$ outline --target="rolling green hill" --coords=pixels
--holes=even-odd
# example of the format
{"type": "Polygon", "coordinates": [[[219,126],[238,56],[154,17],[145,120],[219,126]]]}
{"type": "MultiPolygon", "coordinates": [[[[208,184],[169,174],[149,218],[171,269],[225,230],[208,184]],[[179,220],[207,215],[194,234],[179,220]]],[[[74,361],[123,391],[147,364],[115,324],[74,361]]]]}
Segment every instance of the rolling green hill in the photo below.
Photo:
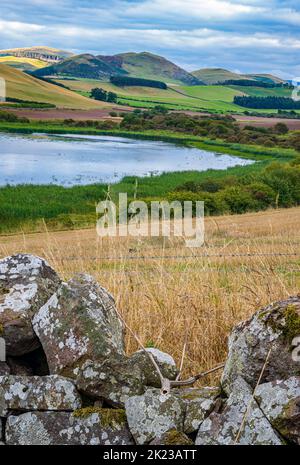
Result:
{"type": "Polygon", "coordinates": [[[268,83],[282,84],[282,83],[286,82],[286,81],[276,76],[269,74],[248,74],[250,75],[246,75],[246,77],[253,79],[257,81],[268,83]]]}
{"type": "Polygon", "coordinates": [[[113,63],[120,68],[126,71],[130,76],[163,81],[167,83],[193,85],[201,84],[199,79],[165,58],[148,52],[144,52],[140,53],[126,53],[120,54],[110,57],[100,57],[108,63],[113,63]]]}
{"type": "Polygon", "coordinates": [[[37,70],[34,74],[39,76],[65,75],[74,77],[96,79],[108,79],[111,74],[127,74],[125,71],[115,67],[115,66],[105,62],[101,58],[88,54],[84,54],[68,58],[60,63],[56,64],[37,70]]]}
{"type": "Polygon", "coordinates": [[[236,73],[220,68],[205,68],[194,71],[192,74],[202,81],[207,85],[214,84],[223,83],[229,80],[250,80],[272,84],[278,84],[286,82],[279,77],[268,74],[249,74],[245,75],[236,73]]]}
{"type": "Polygon", "coordinates": [[[94,56],[89,54],[85,54],[71,57],[59,63],[38,70],[34,73],[39,76],[48,76],[52,75],[65,76],[93,79],[108,80],[111,75],[127,75],[133,77],[156,80],[176,84],[194,85],[202,83],[197,78],[168,60],[159,56],[144,52],[145,53],[128,53],[112,56],[94,56]]]}
{"type": "Polygon", "coordinates": [[[191,73],[206,84],[208,85],[220,83],[224,82],[228,80],[245,79],[250,79],[246,77],[241,75],[221,68],[203,68],[205,69],[200,69],[193,72],[191,73]]]}
{"type": "Polygon", "coordinates": [[[4,78],[6,82],[7,97],[28,101],[47,103],[53,104],[62,108],[67,108],[84,109],[109,107],[110,105],[103,102],[98,102],[87,98],[72,91],[37,79],[20,71],[8,66],[0,64],[0,76],[4,78]]]}

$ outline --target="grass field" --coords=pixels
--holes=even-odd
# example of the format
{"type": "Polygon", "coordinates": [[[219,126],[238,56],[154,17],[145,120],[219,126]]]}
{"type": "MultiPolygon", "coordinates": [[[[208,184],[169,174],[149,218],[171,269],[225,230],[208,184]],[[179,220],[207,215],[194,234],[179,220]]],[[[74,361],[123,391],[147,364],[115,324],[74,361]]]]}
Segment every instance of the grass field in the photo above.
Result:
{"type": "MultiPolygon", "coordinates": [[[[153,345],[173,355],[179,365],[186,338],[188,343],[184,361],[184,377],[211,368],[224,360],[226,356],[228,334],[234,325],[250,316],[260,307],[298,293],[300,284],[300,208],[296,208],[235,216],[211,217],[206,219],[205,246],[199,249],[187,249],[180,239],[144,238],[98,238],[95,229],[49,233],[46,229],[42,234],[23,234],[0,238],[0,258],[18,252],[33,253],[45,258],[67,280],[75,273],[84,271],[91,274],[114,295],[117,305],[129,326],[138,334],[145,345],[153,345]]],[[[126,346],[128,354],[137,349],[135,341],[127,334],[126,346]]],[[[205,384],[215,382],[218,375],[204,380],[205,384]]]]}
{"type": "MultiPolygon", "coordinates": [[[[108,82],[90,79],[82,79],[66,80],[60,79],[56,81],[62,83],[83,96],[88,97],[91,90],[96,87],[100,87],[108,91],[117,93],[118,97],[118,103],[137,108],[152,108],[157,105],[165,105],[168,109],[179,110],[187,110],[199,112],[226,113],[233,113],[242,114],[249,109],[233,104],[234,96],[248,95],[255,96],[265,96],[270,95],[291,97],[291,91],[287,89],[276,88],[272,89],[268,89],[256,87],[230,86],[218,86],[214,85],[200,86],[194,86],[170,85],[167,90],[143,87],[118,87],[108,82]]],[[[258,113],[277,113],[277,110],[254,110],[258,113]]]]}
{"type": "Polygon", "coordinates": [[[230,86],[231,89],[235,92],[239,91],[240,92],[246,94],[250,96],[264,97],[271,96],[284,97],[291,98],[292,94],[292,93],[291,89],[283,88],[268,88],[254,87],[234,86],[230,86]]]}
{"type": "Polygon", "coordinates": [[[171,108],[179,110],[184,109],[198,111],[214,111],[223,113],[227,111],[240,112],[246,111],[243,108],[233,104],[232,102],[235,95],[243,95],[239,90],[235,90],[222,86],[170,86],[167,90],[144,87],[118,87],[108,82],[87,79],[67,80],[57,80],[75,91],[82,93],[82,95],[88,96],[92,88],[99,87],[117,93],[120,103],[135,107],[140,107],[151,108],[158,104],[163,104],[171,108]]]}
{"type": "Polygon", "coordinates": [[[57,86],[37,79],[11,67],[0,64],[0,76],[6,80],[6,89],[7,97],[23,100],[55,104],[57,107],[85,109],[109,107],[110,105],[103,102],[99,102],[87,98],[69,90],[57,86]]]}

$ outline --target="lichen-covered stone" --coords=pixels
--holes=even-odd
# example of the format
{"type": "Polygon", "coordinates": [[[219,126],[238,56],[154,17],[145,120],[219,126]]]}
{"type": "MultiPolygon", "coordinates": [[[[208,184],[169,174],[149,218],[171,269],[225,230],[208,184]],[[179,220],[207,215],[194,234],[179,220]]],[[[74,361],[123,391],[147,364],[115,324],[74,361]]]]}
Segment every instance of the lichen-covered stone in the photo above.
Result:
{"type": "Polygon", "coordinates": [[[260,409],[257,403],[253,397],[253,393],[251,388],[242,378],[238,377],[233,384],[231,393],[220,412],[213,412],[201,423],[196,440],[196,445],[232,445],[236,444],[245,445],[281,445],[282,441],[272,427],[260,409]]]}
{"type": "Polygon", "coordinates": [[[63,283],[57,291],[51,298],[37,313],[33,320],[33,327],[41,342],[47,358],[50,373],[61,374],[69,377],[76,378],[77,370],[86,360],[102,361],[116,354],[124,355],[124,330],[122,322],[117,313],[113,297],[89,275],[77,275],[67,283],[63,283]]]}
{"type": "Polygon", "coordinates": [[[300,377],[292,377],[286,380],[278,380],[263,384],[258,387],[255,392],[255,398],[264,414],[275,429],[286,439],[300,445],[300,377]]]}
{"type": "Polygon", "coordinates": [[[190,388],[182,389],[178,391],[182,399],[186,405],[186,412],[184,422],[184,432],[188,434],[192,433],[198,430],[200,425],[204,420],[213,410],[217,399],[221,393],[221,389],[218,387],[205,387],[203,388],[190,388]]]}
{"type": "Polygon", "coordinates": [[[31,319],[35,314],[48,300],[58,287],[60,283],[60,279],[54,270],[41,258],[30,255],[19,254],[0,260],[0,336],[5,339],[7,355],[18,356],[30,352],[39,346],[39,342],[32,328],[31,319]]]}
{"type": "Polygon", "coordinates": [[[126,400],[125,405],[126,414],[130,430],[137,444],[144,444],[149,443],[157,437],[172,429],[182,432],[185,412],[185,405],[182,399],[175,393],[166,394],[161,394],[160,390],[156,389],[148,389],[143,395],[130,397],[126,400]]]}
{"type": "Polygon", "coordinates": [[[35,410],[44,411],[48,410],[71,411],[81,407],[81,398],[75,387],[73,382],[65,378],[56,375],[52,376],[38,377],[34,376],[30,377],[9,375],[0,377],[0,416],[5,416],[10,410],[23,411],[28,411],[35,410]]]}
{"type": "Polygon", "coordinates": [[[150,444],[151,445],[171,445],[169,446],[176,445],[193,445],[193,441],[185,434],[176,430],[173,429],[163,434],[159,437],[154,439],[150,444]]]}
{"type": "Polygon", "coordinates": [[[144,391],[145,379],[140,364],[124,356],[117,356],[117,355],[102,362],[94,362],[90,360],[86,361],[78,371],[76,382],[78,389],[83,393],[95,399],[103,400],[110,405],[117,407],[124,407],[125,401],[130,396],[142,394],[144,391]]]}
{"type": "Polygon", "coordinates": [[[222,386],[228,395],[231,391],[231,385],[239,374],[254,388],[259,378],[266,360],[269,354],[268,362],[263,372],[261,383],[272,381],[278,379],[286,379],[292,376],[300,376],[300,363],[293,360],[292,353],[292,342],[295,336],[299,336],[300,332],[300,297],[290,297],[288,300],[272,304],[265,308],[260,310],[249,320],[237,326],[233,331],[229,339],[229,352],[222,378],[222,386]]]}
{"type": "MultiPolygon", "coordinates": [[[[140,350],[129,357],[134,361],[138,363],[141,367],[143,371],[145,379],[145,385],[153,387],[161,388],[161,383],[159,375],[153,363],[150,358],[144,350],[140,350]]],[[[146,348],[146,352],[152,355],[158,365],[163,376],[168,379],[173,380],[175,379],[178,373],[174,359],[170,355],[159,350],[155,348],[146,348]]]]}
{"type": "Polygon", "coordinates": [[[133,445],[134,443],[126,422],[125,415],[111,409],[108,413],[107,409],[82,409],[73,413],[61,412],[30,412],[17,416],[10,416],[7,421],[5,438],[8,445],[133,445]]]}

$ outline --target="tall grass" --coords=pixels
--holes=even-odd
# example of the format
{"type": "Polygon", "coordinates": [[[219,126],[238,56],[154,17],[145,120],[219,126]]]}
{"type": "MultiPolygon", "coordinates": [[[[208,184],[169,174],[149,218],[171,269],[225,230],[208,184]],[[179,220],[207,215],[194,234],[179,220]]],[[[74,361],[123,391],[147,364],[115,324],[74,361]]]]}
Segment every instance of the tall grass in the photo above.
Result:
{"type": "MultiPolygon", "coordinates": [[[[252,315],[259,307],[299,292],[300,280],[300,208],[295,208],[234,216],[211,217],[206,219],[206,236],[205,247],[188,250],[180,239],[144,238],[98,238],[95,229],[63,232],[50,232],[46,230],[43,234],[25,234],[0,238],[0,257],[19,252],[29,252],[45,257],[64,279],[68,279],[76,272],[86,272],[91,274],[114,295],[117,304],[128,324],[140,337],[145,345],[152,345],[172,354],[179,364],[186,335],[188,340],[183,377],[211,368],[225,359],[227,350],[227,337],[234,325],[252,315]]],[[[137,349],[136,342],[127,334],[126,347],[129,354],[137,349]]],[[[218,374],[203,382],[215,383],[218,374]]]]}

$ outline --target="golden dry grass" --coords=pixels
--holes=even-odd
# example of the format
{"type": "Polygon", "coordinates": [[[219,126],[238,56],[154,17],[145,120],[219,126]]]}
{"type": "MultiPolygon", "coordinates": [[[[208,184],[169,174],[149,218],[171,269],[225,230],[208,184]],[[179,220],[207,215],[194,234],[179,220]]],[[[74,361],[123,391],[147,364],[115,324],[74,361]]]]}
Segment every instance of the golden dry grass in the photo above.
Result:
{"type": "MultiPolygon", "coordinates": [[[[299,293],[300,283],[300,208],[295,208],[234,216],[206,218],[206,244],[200,249],[187,249],[180,240],[117,238],[98,239],[95,230],[86,230],[0,237],[0,257],[19,252],[29,252],[45,257],[64,279],[70,278],[74,273],[84,271],[91,274],[114,295],[119,308],[130,327],[139,335],[145,345],[151,344],[172,354],[179,364],[186,336],[188,341],[184,367],[184,376],[210,368],[226,359],[227,336],[234,325],[250,316],[260,307],[277,300],[299,293]],[[184,257],[176,260],[174,256],[184,257]]],[[[135,341],[127,334],[127,349],[129,354],[137,348],[135,341]]],[[[214,381],[213,377],[205,383],[214,381]]]]}

